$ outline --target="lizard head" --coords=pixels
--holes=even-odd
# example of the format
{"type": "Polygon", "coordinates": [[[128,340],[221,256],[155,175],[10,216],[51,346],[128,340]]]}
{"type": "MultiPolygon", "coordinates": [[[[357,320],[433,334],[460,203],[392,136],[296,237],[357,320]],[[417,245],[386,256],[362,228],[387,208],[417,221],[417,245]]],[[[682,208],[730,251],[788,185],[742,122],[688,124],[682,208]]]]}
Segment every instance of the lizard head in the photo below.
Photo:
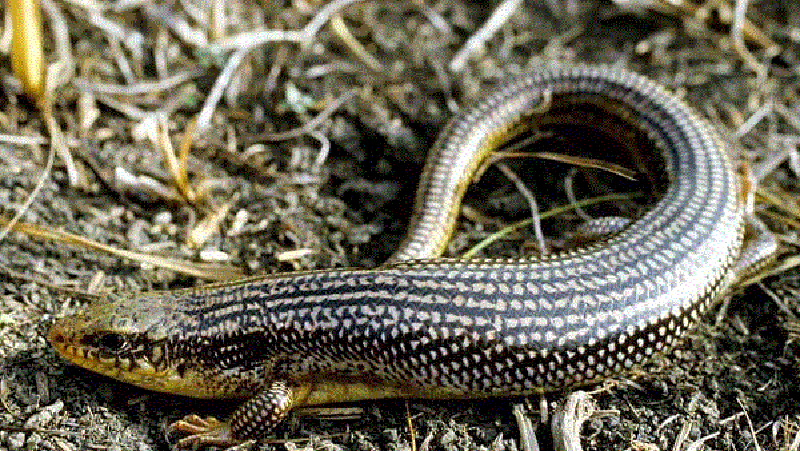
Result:
{"type": "Polygon", "coordinates": [[[192,332],[199,329],[197,318],[186,313],[186,297],[177,292],[157,292],[134,296],[110,295],[90,305],[83,311],[56,321],[49,331],[49,342],[63,358],[79,366],[115,379],[151,390],[202,398],[226,398],[247,396],[264,382],[253,377],[242,380],[230,376],[213,364],[215,344],[192,332]]]}

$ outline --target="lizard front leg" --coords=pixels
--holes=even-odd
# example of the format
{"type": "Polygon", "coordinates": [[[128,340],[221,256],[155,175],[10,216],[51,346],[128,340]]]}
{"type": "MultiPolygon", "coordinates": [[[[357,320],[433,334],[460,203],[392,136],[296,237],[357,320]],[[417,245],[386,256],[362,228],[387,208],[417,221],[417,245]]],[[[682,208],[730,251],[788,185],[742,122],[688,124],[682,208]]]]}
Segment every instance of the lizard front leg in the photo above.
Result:
{"type": "Polygon", "coordinates": [[[294,406],[306,396],[310,390],[305,386],[291,386],[283,381],[274,381],[258,395],[242,404],[225,423],[212,418],[203,419],[195,415],[189,415],[171,425],[170,429],[191,434],[178,442],[178,446],[182,448],[194,448],[211,445],[225,447],[237,445],[244,440],[262,438],[283,420],[294,406]]]}

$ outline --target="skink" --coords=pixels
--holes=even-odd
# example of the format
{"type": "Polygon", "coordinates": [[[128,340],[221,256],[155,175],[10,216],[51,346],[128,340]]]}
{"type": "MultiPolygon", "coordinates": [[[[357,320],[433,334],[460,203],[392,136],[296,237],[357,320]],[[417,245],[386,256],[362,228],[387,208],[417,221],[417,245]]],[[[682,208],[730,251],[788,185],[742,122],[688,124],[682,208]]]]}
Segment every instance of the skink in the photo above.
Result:
{"type": "Polygon", "coordinates": [[[295,406],[389,397],[450,398],[533,394],[587,384],[630,370],[675,343],[734,281],[742,252],[745,215],[736,174],[725,145],[711,125],[654,82],[628,71],[601,66],[545,66],[509,81],[448,123],[430,154],[421,179],[407,238],[387,264],[373,269],[337,269],[279,274],[197,288],[129,296],[111,295],[79,314],[59,320],[50,330],[49,341],[64,358],[87,369],[149,389],[202,398],[249,398],[212,436],[232,440],[263,436],[295,406]],[[621,123],[633,131],[615,140],[645,139],[655,151],[641,158],[664,172],[665,192],[650,210],[607,241],[551,257],[492,260],[438,259],[451,234],[466,186],[486,157],[520,130],[556,126],[562,123],[603,134],[615,132],[621,123]]]}

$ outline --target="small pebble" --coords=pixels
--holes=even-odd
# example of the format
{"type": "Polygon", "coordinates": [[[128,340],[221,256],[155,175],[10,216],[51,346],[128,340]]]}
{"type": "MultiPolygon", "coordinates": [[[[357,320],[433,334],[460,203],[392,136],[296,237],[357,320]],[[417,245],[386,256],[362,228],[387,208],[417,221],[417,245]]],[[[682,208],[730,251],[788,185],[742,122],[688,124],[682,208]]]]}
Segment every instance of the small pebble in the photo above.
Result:
{"type": "Polygon", "coordinates": [[[25,441],[25,435],[21,432],[11,434],[8,438],[8,447],[10,451],[20,450],[24,447],[25,441]]]}

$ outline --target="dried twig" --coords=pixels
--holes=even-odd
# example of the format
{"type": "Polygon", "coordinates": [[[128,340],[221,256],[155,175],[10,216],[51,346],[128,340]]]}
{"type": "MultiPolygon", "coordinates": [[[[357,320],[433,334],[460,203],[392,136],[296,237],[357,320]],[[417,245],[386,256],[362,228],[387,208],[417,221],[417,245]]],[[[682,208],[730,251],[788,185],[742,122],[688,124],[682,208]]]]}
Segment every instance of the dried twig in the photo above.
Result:
{"type": "MultiPolygon", "coordinates": [[[[22,217],[29,209],[33,201],[38,195],[44,185],[44,182],[49,178],[53,165],[56,153],[56,145],[52,144],[50,149],[45,167],[34,188],[20,207],[12,219],[8,221],[0,232],[0,243],[4,240],[10,230],[12,230],[22,217]]],[[[57,140],[62,138],[54,138],[57,140]]]]}
{"type": "Polygon", "coordinates": [[[18,135],[0,134],[0,143],[4,144],[13,145],[25,146],[42,145],[46,144],[50,141],[46,137],[40,136],[28,136],[18,135]]]}
{"type": "Polygon", "coordinates": [[[745,44],[745,39],[743,34],[743,30],[746,18],[745,16],[747,7],[748,0],[736,0],[732,27],[731,28],[731,37],[736,51],[748,67],[756,73],[759,80],[765,80],[767,73],[767,67],[763,64],[759,63],[753,55],[747,48],[745,44]]]}
{"type": "Polygon", "coordinates": [[[352,34],[340,14],[334,14],[331,19],[331,27],[334,32],[350,51],[354,55],[366,66],[373,72],[380,73],[385,69],[379,60],[367,50],[352,34]]]}
{"type": "MultiPolygon", "coordinates": [[[[238,267],[213,263],[194,262],[148,254],[140,252],[116,248],[112,246],[97,242],[75,234],[38,225],[17,222],[10,228],[33,238],[69,244],[95,251],[135,261],[153,266],[172,270],[179,273],[210,280],[225,281],[243,277],[243,271],[238,267]]],[[[10,222],[0,217],[0,225],[8,226],[10,222]]]]}
{"type": "Polygon", "coordinates": [[[144,49],[145,41],[144,35],[137,31],[128,29],[115,22],[110,20],[101,14],[100,10],[90,10],[88,13],[88,19],[90,23],[104,32],[109,40],[116,40],[127,47],[137,61],[142,59],[145,53],[144,49]]]}
{"type": "Polygon", "coordinates": [[[245,33],[211,46],[212,49],[238,48],[235,52],[230,56],[207,98],[197,118],[197,132],[203,132],[208,128],[212,114],[236,70],[249,52],[261,45],[271,42],[305,42],[311,39],[328,20],[331,16],[344,7],[359,0],[334,0],[319,10],[312,20],[300,31],[263,30],[258,32],[245,33]]]}
{"type": "Polygon", "coordinates": [[[197,117],[197,121],[196,132],[204,132],[209,126],[211,118],[216,107],[224,92],[235,72],[246,56],[252,49],[252,47],[243,47],[232,54],[228,59],[222,71],[216,80],[211,90],[206,98],[203,106],[197,117]]]}
{"type": "Polygon", "coordinates": [[[145,14],[151,18],[163,23],[184,42],[193,47],[200,48],[204,48],[208,46],[208,42],[204,31],[192,27],[184,20],[170,10],[168,6],[164,5],[158,5],[154,3],[148,3],[143,9],[145,14]]]}
{"type": "Polygon", "coordinates": [[[54,39],[56,46],[56,52],[58,59],[62,62],[65,73],[61,74],[61,78],[58,84],[65,83],[73,77],[76,65],[73,55],[70,33],[65,16],[62,13],[59,7],[51,0],[40,0],[42,8],[49,18],[49,23],[52,30],[50,34],[54,39]]]}
{"type": "Polygon", "coordinates": [[[519,177],[503,162],[497,162],[495,165],[516,187],[519,192],[527,201],[531,212],[532,224],[539,251],[544,255],[548,253],[547,247],[544,239],[544,235],[541,226],[541,217],[540,219],[538,204],[533,194],[519,177]]]}
{"type": "Polygon", "coordinates": [[[349,101],[357,94],[358,90],[354,88],[347,91],[328,104],[319,114],[299,127],[282,132],[274,133],[264,133],[251,138],[246,142],[251,143],[259,141],[280,141],[298,137],[305,133],[310,133],[318,127],[343,105],[349,101]]]}
{"type": "Polygon", "coordinates": [[[539,447],[535,432],[536,430],[527,412],[523,403],[517,403],[512,406],[512,412],[520,432],[520,437],[521,447],[523,451],[539,451],[540,447],[539,447]]]}
{"type": "Polygon", "coordinates": [[[78,88],[106,94],[131,96],[152,93],[160,91],[166,91],[202,75],[202,72],[198,70],[186,70],[177,73],[169,77],[150,82],[138,82],[125,85],[95,82],[85,79],[78,79],[75,83],[78,88]]]}
{"type": "Polygon", "coordinates": [[[522,0],[504,0],[493,12],[487,21],[464,43],[459,51],[454,56],[451,60],[449,66],[450,72],[460,72],[464,67],[468,59],[482,47],[516,11],[522,2],[522,0]]]}

